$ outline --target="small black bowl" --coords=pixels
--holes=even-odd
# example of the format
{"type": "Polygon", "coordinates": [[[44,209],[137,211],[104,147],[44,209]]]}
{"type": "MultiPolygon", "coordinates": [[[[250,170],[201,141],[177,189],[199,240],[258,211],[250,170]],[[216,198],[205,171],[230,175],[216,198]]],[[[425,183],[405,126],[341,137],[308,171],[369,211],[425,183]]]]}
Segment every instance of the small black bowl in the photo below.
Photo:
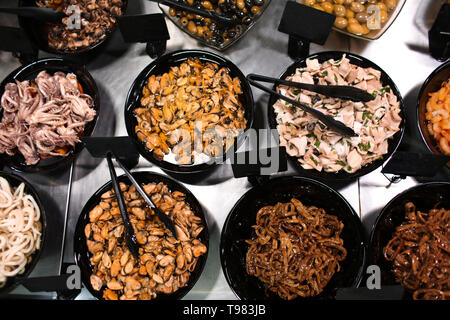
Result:
{"type": "MultiPolygon", "coordinates": [[[[392,238],[396,228],[406,219],[405,214],[405,204],[413,201],[418,211],[427,212],[436,206],[450,209],[450,182],[432,182],[415,186],[401,193],[392,199],[381,211],[373,226],[370,239],[368,265],[376,265],[380,267],[381,271],[381,286],[394,285],[398,284],[392,271],[392,262],[385,260],[383,252],[385,247],[392,238]]],[[[412,292],[405,290],[404,299],[412,299],[412,292]]]]}
{"type": "MultiPolygon", "coordinates": [[[[376,160],[364,166],[358,171],[351,173],[346,172],[343,170],[335,173],[322,171],[322,173],[314,169],[308,170],[302,168],[297,157],[287,156],[289,158],[301,175],[310,177],[324,181],[350,181],[367,174],[373,171],[382,165],[397,149],[403,136],[405,127],[405,106],[401,95],[397,87],[391,78],[378,66],[369,60],[353,53],[337,51],[327,51],[313,54],[306,58],[298,61],[289,66],[285,72],[280,77],[280,79],[285,79],[295,73],[296,69],[301,68],[306,66],[306,59],[318,59],[321,64],[330,59],[338,60],[345,54],[352,64],[365,68],[371,67],[377,70],[381,71],[381,81],[384,87],[389,85],[392,91],[397,97],[400,103],[400,115],[403,119],[400,126],[400,129],[389,142],[388,153],[384,155],[381,159],[376,160]]],[[[268,107],[268,118],[271,129],[277,129],[276,115],[273,106],[278,98],[271,94],[268,107]]],[[[277,86],[272,87],[275,91],[277,86]]]]}
{"type": "MultiPolygon", "coordinates": [[[[161,182],[168,186],[170,191],[180,191],[186,195],[185,201],[190,207],[196,216],[200,217],[205,228],[203,229],[198,238],[208,249],[207,254],[199,257],[195,270],[191,273],[188,285],[169,295],[160,293],[155,300],[171,300],[180,299],[186,295],[192,288],[200,277],[206,263],[209,252],[209,234],[208,227],[204,212],[201,205],[192,193],[182,185],[174,180],[165,176],[151,172],[134,172],[133,176],[139,184],[152,183],[157,183],[161,182]]],[[[74,251],[76,264],[80,267],[82,275],[82,280],[85,286],[92,295],[99,300],[103,300],[103,291],[106,286],[99,291],[95,291],[92,287],[90,281],[90,277],[93,271],[90,261],[91,255],[87,248],[86,239],[84,231],[85,226],[89,223],[89,212],[100,202],[102,194],[112,189],[112,182],[109,181],[93,194],[83,208],[77,222],[74,235],[74,251]]],[[[131,184],[129,180],[125,175],[118,176],[118,181],[131,184]]]]}
{"type": "MultiPolygon", "coordinates": [[[[94,108],[96,112],[95,118],[90,122],[86,124],[84,131],[84,136],[89,136],[93,133],[98,117],[100,110],[100,96],[95,81],[84,66],[78,65],[60,58],[44,58],[20,67],[7,76],[0,85],[0,97],[4,94],[6,84],[17,81],[33,80],[40,72],[45,70],[50,74],[57,72],[71,73],[75,74],[85,93],[91,96],[94,101],[94,108]]],[[[70,152],[70,154],[64,157],[53,157],[46,159],[41,159],[36,165],[27,165],[23,156],[19,153],[13,156],[5,154],[0,155],[0,157],[9,168],[21,172],[37,172],[59,168],[73,159],[83,148],[83,143],[78,143],[70,152]]],[[[4,113],[0,110],[0,121],[4,113]]]]}
{"type": "Polygon", "coordinates": [[[441,88],[441,84],[449,79],[450,79],[450,60],[441,65],[430,74],[423,84],[421,88],[418,96],[417,107],[417,115],[419,131],[423,140],[430,152],[437,154],[441,154],[443,153],[438,143],[434,137],[429,132],[427,126],[429,122],[426,118],[426,106],[429,99],[429,94],[437,91],[441,88]]]}
{"type": "MultiPolygon", "coordinates": [[[[48,39],[47,37],[50,24],[27,17],[18,17],[20,27],[25,30],[28,37],[37,48],[48,53],[67,57],[82,56],[90,57],[100,52],[105,46],[107,42],[111,37],[112,33],[117,29],[117,21],[114,27],[106,32],[106,36],[101,40],[91,45],[91,46],[74,51],[70,50],[60,50],[53,48],[48,45],[48,39]]],[[[18,7],[37,7],[36,0],[19,0],[18,7]]],[[[124,15],[127,8],[128,0],[122,0],[123,3],[122,8],[122,15],[124,15]]]]}
{"type": "MultiPolygon", "coordinates": [[[[246,127],[245,131],[252,127],[254,112],[254,102],[251,88],[246,78],[236,65],[225,58],[211,52],[200,50],[180,50],[162,56],[151,63],[139,74],[129,91],[125,107],[125,121],[128,134],[134,141],[140,154],[149,161],[160,167],[164,170],[174,173],[194,173],[205,172],[213,168],[217,165],[217,161],[210,161],[206,163],[187,165],[177,164],[158,159],[154,156],[152,151],[146,148],[145,144],[138,139],[135,130],[137,124],[137,120],[134,114],[135,108],[141,107],[140,100],[142,96],[142,90],[151,75],[160,75],[169,71],[170,67],[179,65],[183,62],[190,58],[196,58],[204,62],[210,62],[229,69],[231,78],[238,77],[240,81],[243,94],[240,95],[240,100],[245,110],[246,127]]],[[[244,140],[244,133],[235,139],[235,145],[230,147],[237,151],[244,140]]],[[[225,160],[229,153],[228,151],[220,161],[225,160]]]]}
{"type": "Polygon", "coordinates": [[[12,188],[18,187],[21,183],[25,184],[24,192],[32,196],[36,202],[40,210],[40,219],[42,227],[41,236],[40,249],[36,250],[31,257],[31,261],[27,264],[23,273],[9,278],[4,286],[0,288],[0,296],[5,295],[14,289],[25,281],[29,276],[38,262],[45,244],[46,242],[46,233],[47,223],[45,211],[41,201],[37,192],[31,184],[21,177],[15,174],[1,171],[0,176],[6,179],[9,183],[12,188]]]}
{"type": "MultiPolygon", "coordinates": [[[[346,259],[340,263],[342,269],[333,276],[331,280],[321,293],[312,299],[334,299],[337,288],[346,287],[357,287],[360,283],[364,273],[366,254],[366,246],[361,221],[351,206],[339,193],[322,183],[308,178],[298,177],[282,177],[271,180],[266,184],[251,189],[237,202],[226,219],[221,235],[220,250],[220,255],[222,267],[226,280],[237,297],[243,300],[282,300],[277,294],[270,292],[266,295],[265,285],[255,277],[248,275],[246,271],[246,253],[249,245],[244,241],[253,238],[255,233],[252,226],[256,224],[256,214],[262,207],[276,204],[280,202],[285,203],[294,198],[298,199],[306,206],[313,205],[325,209],[326,213],[337,216],[345,225],[341,236],[344,241],[344,246],[348,251],[346,259]]],[[[300,297],[294,301],[308,300],[300,297]]]]}

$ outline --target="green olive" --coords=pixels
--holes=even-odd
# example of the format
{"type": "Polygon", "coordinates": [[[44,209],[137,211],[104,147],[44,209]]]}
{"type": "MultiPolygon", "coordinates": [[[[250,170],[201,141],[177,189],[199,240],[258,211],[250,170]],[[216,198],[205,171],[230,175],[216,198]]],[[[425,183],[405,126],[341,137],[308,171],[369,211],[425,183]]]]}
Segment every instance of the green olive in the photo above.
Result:
{"type": "Polygon", "coordinates": [[[367,22],[368,16],[367,12],[363,11],[365,12],[360,12],[355,15],[356,20],[359,20],[357,21],[361,23],[365,23],[367,22]]]}
{"type": "Polygon", "coordinates": [[[348,23],[348,20],[346,18],[342,17],[337,17],[334,24],[337,28],[343,29],[347,27],[348,23]]]}
{"type": "Polygon", "coordinates": [[[334,14],[338,17],[344,17],[346,13],[347,9],[342,5],[336,4],[334,7],[334,14]]]}
{"type": "Polygon", "coordinates": [[[350,8],[353,12],[358,13],[364,11],[365,9],[364,5],[363,5],[359,2],[354,1],[350,4],[350,8]]]}

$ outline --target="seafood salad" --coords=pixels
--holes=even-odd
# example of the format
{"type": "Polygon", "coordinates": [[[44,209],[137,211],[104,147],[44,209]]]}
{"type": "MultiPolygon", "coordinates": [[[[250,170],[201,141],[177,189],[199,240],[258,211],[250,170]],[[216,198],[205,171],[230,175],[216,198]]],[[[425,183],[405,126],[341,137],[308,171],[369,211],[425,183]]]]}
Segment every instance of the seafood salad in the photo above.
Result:
{"type": "Polygon", "coordinates": [[[76,51],[85,49],[98,43],[104,39],[116,26],[117,18],[123,15],[122,8],[125,3],[121,0],[100,0],[96,1],[88,0],[36,0],[37,6],[51,8],[64,12],[68,16],[62,19],[62,23],[49,25],[48,32],[48,43],[49,47],[57,50],[70,51],[76,51]],[[80,15],[79,27],[77,24],[77,20],[72,17],[80,15]]]}
{"type": "Polygon", "coordinates": [[[42,70],[33,81],[18,81],[6,84],[4,93],[1,98],[1,106],[2,116],[0,124],[0,154],[14,155],[18,152],[23,156],[27,165],[35,165],[43,158],[47,158],[55,156],[68,156],[70,149],[78,143],[87,123],[94,120],[96,114],[92,97],[84,93],[76,75],[72,73],[66,74],[58,71],[52,75],[42,70]]]}
{"type": "Polygon", "coordinates": [[[169,216],[174,222],[178,240],[173,235],[146,204],[133,185],[129,186],[121,181],[120,186],[128,212],[129,218],[134,230],[139,247],[139,257],[137,261],[127,248],[124,232],[124,227],[117,201],[113,189],[101,195],[101,201],[89,213],[89,223],[85,226],[84,233],[93,271],[90,280],[92,288],[97,291],[102,291],[103,298],[107,300],[147,300],[154,299],[160,294],[170,294],[187,285],[192,273],[196,268],[199,257],[207,253],[207,246],[200,241],[199,236],[205,227],[200,217],[196,216],[185,199],[185,194],[178,191],[171,192],[164,183],[149,183],[142,186],[144,190],[160,210],[169,216]]]}
{"type": "Polygon", "coordinates": [[[280,99],[273,106],[276,115],[277,127],[280,138],[280,145],[285,146],[288,154],[293,157],[297,157],[303,168],[329,172],[338,172],[342,170],[352,173],[357,171],[367,164],[380,158],[388,152],[389,140],[399,131],[402,120],[400,113],[400,102],[389,86],[383,86],[381,79],[381,71],[370,68],[364,68],[351,64],[348,58],[344,55],[340,60],[331,59],[321,64],[318,59],[306,59],[306,67],[297,69],[287,80],[311,84],[328,85],[346,85],[365,90],[373,95],[375,99],[364,103],[328,97],[305,90],[281,86],[277,88],[278,92],[329,115],[353,129],[357,137],[344,137],[328,128],[313,116],[299,109],[280,99]]]}
{"type": "Polygon", "coordinates": [[[203,62],[198,59],[189,59],[177,66],[172,66],[168,72],[157,76],[151,75],[142,91],[141,106],[133,110],[138,122],[135,131],[138,139],[145,144],[146,148],[152,151],[156,158],[162,160],[171,161],[170,154],[174,155],[177,164],[195,164],[223,154],[234,143],[234,139],[246,128],[245,112],[239,97],[242,93],[241,83],[238,77],[232,78],[229,69],[210,62],[203,62]]]}

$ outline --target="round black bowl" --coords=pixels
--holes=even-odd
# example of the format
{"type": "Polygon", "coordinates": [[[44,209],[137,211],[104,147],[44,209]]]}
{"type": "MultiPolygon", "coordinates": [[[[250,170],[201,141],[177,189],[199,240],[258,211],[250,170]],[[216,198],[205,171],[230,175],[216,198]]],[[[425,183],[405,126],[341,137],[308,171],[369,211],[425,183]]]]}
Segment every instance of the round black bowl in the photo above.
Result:
{"type": "MultiPolygon", "coordinates": [[[[180,50],[162,56],[151,63],[139,74],[129,91],[125,107],[125,121],[128,134],[135,143],[140,154],[149,161],[158,166],[164,170],[175,173],[195,173],[204,172],[209,170],[216,166],[218,161],[210,161],[206,163],[187,165],[177,164],[158,159],[154,156],[152,151],[146,148],[145,144],[138,139],[135,130],[137,124],[137,120],[134,114],[135,108],[141,107],[140,101],[143,87],[147,84],[148,78],[152,75],[160,75],[169,71],[170,67],[178,65],[190,58],[196,58],[201,61],[214,63],[222,67],[229,68],[231,77],[238,77],[240,81],[243,94],[240,95],[240,100],[245,110],[246,130],[252,127],[254,112],[254,102],[252,92],[249,84],[244,75],[235,64],[225,58],[211,52],[200,50],[180,50]]],[[[235,144],[231,148],[236,151],[244,140],[244,133],[235,139],[235,144]]],[[[228,151],[220,161],[225,160],[229,153],[228,151]]]]}
{"type": "MultiPolygon", "coordinates": [[[[91,45],[91,46],[74,51],[70,50],[59,50],[49,46],[47,36],[48,34],[49,24],[35,19],[24,17],[18,17],[20,27],[25,30],[28,37],[37,48],[48,53],[69,57],[82,55],[85,56],[98,53],[105,45],[117,27],[117,21],[113,29],[107,31],[106,36],[101,40],[91,45]]],[[[35,0],[19,0],[19,7],[23,6],[32,7],[37,7],[35,0]]],[[[123,0],[122,15],[124,15],[126,11],[128,0],[123,0]]]]}
{"type": "MultiPolygon", "coordinates": [[[[200,277],[206,263],[209,250],[209,234],[208,227],[204,212],[201,205],[192,193],[182,185],[174,180],[162,175],[151,172],[134,172],[133,176],[139,184],[152,183],[157,183],[161,182],[168,186],[170,191],[180,191],[186,195],[185,201],[190,207],[196,216],[200,217],[205,228],[200,234],[198,238],[208,249],[207,254],[199,257],[195,269],[191,274],[188,285],[169,295],[165,294],[159,293],[156,300],[171,300],[180,299],[186,295],[192,288],[200,277]]],[[[109,181],[93,194],[83,208],[77,222],[74,235],[74,251],[76,264],[80,267],[83,282],[85,286],[92,295],[99,300],[103,300],[102,294],[106,286],[99,291],[95,291],[91,286],[90,279],[93,270],[89,260],[92,256],[87,249],[86,240],[84,229],[89,220],[89,213],[100,201],[101,195],[112,188],[112,182],[109,181]]],[[[128,178],[124,175],[118,177],[118,181],[131,184],[128,178]]]]}
{"type": "MultiPolygon", "coordinates": [[[[382,165],[395,151],[399,146],[404,133],[405,123],[404,103],[401,95],[397,87],[391,78],[378,66],[369,60],[358,55],[347,52],[333,51],[327,51],[313,54],[306,58],[298,61],[289,66],[285,72],[279,78],[284,79],[294,74],[297,68],[301,68],[306,66],[306,59],[318,59],[321,64],[330,59],[339,60],[345,53],[351,64],[366,68],[370,67],[381,71],[381,81],[384,86],[390,85],[392,91],[398,98],[401,110],[400,115],[403,119],[399,130],[389,142],[388,153],[383,156],[383,158],[372,162],[364,166],[359,170],[350,174],[344,170],[334,173],[324,171],[320,172],[314,169],[308,170],[302,168],[297,157],[287,156],[302,175],[326,181],[350,181],[367,174],[373,171],[382,165]]],[[[273,106],[278,99],[273,95],[269,98],[268,113],[269,124],[272,129],[277,129],[276,115],[273,106]]],[[[276,90],[276,85],[272,90],[276,90]]]]}
{"type": "MultiPolygon", "coordinates": [[[[252,226],[256,224],[256,214],[262,207],[275,204],[288,202],[295,197],[307,206],[313,205],[325,209],[327,214],[336,216],[345,224],[341,236],[344,241],[344,246],[348,251],[346,259],[340,263],[342,269],[333,276],[331,280],[321,293],[312,299],[334,299],[337,288],[346,287],[356,287],[360,284],[364,271],[366,255],[366,248],[361,221],[351,206],[339,193],[322,183],[308,178],[298,177],[282,177],[271,180],[266,184],[251,189],[237,202],[226,219],[221,235],[220,248],[220,255],[222,267],[226,280],[237,297],[243,300],[282,300],[277,294],[270,292],[266,295],[265,285],[255,277],[248,275],[246,271],[246,254],[248,246],[245,240],[253,238],[254,232],[252,226]]],[[[300,297],[295,301],[308,300],[300,297]]]]}
{"type": "MultiPolygon", "coordinates": [[[[419,211],[427,212],[436,206],[450,209],[450,182],[433,182],[431,183],[421,184],[411,188],[401,193],[392,199],[381,211],[373,226],[370,239],[368,265],[378,265],[381,270],[381,286],[386,285],[394,285],[398,284],[392,271],[392,262],[385,260],[383,252],[385,247],[392,238],[397,226],[398,226],[406,219],[405,214],[405,204],[408,202],[413,202],[419,211]]],[[[404,299],[412,299],[412,292],[405,290],[404,299]]]]}
{"type": "MultiPolygon", "coordinates": [[[[84,136],[90,136],[94,130],[100,110],[100,96],[95,81],[85,67],[67,61],[61,58],[44,58],[20,67],[7,76],[0,85],[0,97],[4,94],[6,84],[11,82],[29,80],[33,80],[40,72],[45,70],[50,74],[57,72],[72,73],[76,75],[85,93],[91,96],[94,101],[94,108],[96,111],[96,116],[91,122],[87,123],[84,132],[84,136]]],[[[19,172],[39,172],[45,170],[52,170],[60,167],[72,160],[83,148],[83,143],[78,143],[70,152],[70,154],[64,157],[53,157],[46,159],[41,159],[36,165],[27,165],[23,156],[19,153],[13,156],[5,154],[0,155],[5,165],[19,172]]],[[[0,121],[4,113],[0,110],[0,121]]]]}
{"type": "Polygon", "coordinates": [[[434,137],[429,132],[427,126],[429,122],[426,118],[426,105],[429,99],[429,94],[437,91],[441,88],[441,84],[449,79],[450,79],[450,60],[441,65],[430,74],[423,84],[421,88],[418,96],[417,107],[417,115],[419,131],[423,140],[430,152],[437,154],[441,154],[443,153],[438,143],[434,137]]]}
{"type": "Polygon", "coordinates": [[[36,202],[41,212],[40,219],[42,227],[40,249],[36,250],[31,257],[31,261],[27,264],[23,273],[9,278],[4,286],[0,288],[0,296],[8,293],[24,282],[28,277],[38,262],[45,244],[46,240],[46,233],[47,223],[45,211],[41,201],[38,194],[32,185],[24,179],[16,174],[4,172],[0,172],[0,177],[4,177],[9,183],[12,188],[18,187],[21,183],[25,183],[24,192],[32,196],[36,202]]]}

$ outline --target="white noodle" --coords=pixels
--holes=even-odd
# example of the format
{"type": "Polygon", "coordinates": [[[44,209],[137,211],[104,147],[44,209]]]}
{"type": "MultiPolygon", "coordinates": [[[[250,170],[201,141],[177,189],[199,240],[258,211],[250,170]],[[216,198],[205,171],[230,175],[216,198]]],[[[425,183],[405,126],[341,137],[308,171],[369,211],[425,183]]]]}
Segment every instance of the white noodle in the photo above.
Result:
{"type": "Polygon", "coordinates": [[[34,198],[24,192],[25,185],[22,183],[13,191],[5,178],[0,177],[0,287],[4,286],[8,278],[23,273],[31,255],[37,250],[40,249],[41,235],[40,210],[34,198]]]}

